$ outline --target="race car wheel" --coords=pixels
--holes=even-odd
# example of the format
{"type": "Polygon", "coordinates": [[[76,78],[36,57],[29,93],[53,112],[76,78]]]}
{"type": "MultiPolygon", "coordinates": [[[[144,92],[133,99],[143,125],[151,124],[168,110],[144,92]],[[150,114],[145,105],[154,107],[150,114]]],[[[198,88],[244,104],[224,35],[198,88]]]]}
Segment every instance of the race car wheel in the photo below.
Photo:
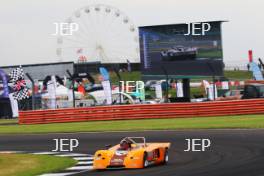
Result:
{"type": "Polygon", "coordinates": [[[147,153],[145,153],[143,159],[143,168],[145,168],[149,166],[149,161],[147,159],[147,153]]]}
{"type": "Polygon", "coordinates": [[[168,150],[166,148],[164,155],[164,164],[168,163],[169,159],[168,150]]]}

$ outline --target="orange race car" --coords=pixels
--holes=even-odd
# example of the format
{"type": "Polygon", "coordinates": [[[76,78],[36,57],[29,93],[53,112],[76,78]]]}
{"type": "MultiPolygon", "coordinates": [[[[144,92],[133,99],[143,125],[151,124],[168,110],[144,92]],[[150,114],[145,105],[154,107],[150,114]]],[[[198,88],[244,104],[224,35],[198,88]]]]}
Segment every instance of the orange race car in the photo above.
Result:
{"type": "Polygon", "coordinates": [[[162,164],[166,164],[169,158],[168,154],[168,150],[170,147],[170,143],[146,143],[145,137],[127,137],[121,140],[120,144],[114,146],[106,150],[99,150],[95,153],[94,157],[93,168],[97,170],[103,169],[114,168],[143,168],[147,167],[151,165],[162,164]]]}

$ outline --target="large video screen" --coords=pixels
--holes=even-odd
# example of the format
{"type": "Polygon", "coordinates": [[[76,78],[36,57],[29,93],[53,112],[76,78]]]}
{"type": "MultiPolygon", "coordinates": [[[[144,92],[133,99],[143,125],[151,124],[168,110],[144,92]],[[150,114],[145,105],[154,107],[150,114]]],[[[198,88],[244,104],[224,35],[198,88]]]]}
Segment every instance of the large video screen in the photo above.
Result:
{"type": "Polygon", "coordinates": [[[223,66],[224,68],[223,58],[221,32],[221,21],[215,22],[206,22],[200,23],[180,24],[151,26],[139,27],[140,41],[141,69],[145,78],[160,76],[166,74],[170,75],[190,77],[195,76],[223,76],[223,66]]]}

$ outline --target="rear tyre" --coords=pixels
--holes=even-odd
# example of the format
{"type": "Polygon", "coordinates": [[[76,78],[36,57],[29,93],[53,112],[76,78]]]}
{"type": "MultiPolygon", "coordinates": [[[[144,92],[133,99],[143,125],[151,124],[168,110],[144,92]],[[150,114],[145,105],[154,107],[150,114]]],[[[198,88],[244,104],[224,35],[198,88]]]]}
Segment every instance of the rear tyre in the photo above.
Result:
{"type": "Polygon", "coordinates": [[[163,163],[166,164],[168,163],[169,159],[168,149],[165,149],[164,155],[164,159],[163,163]]]}
{"type": "Polygon", "coordinates": [[[149,161],[147,159],[147,153],[144,153],[143,162],[143,168],[145,168],[149,166],[149,161]]]}

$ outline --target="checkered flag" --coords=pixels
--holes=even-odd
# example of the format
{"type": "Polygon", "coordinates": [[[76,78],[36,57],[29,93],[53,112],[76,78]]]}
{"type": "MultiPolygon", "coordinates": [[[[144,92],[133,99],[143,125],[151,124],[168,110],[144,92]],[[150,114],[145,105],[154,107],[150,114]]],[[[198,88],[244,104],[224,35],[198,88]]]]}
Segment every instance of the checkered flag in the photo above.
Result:
{"type": "Polygon", "coordinates": [[[29,98],[29,90],[26,85],[26,83],[24,79],[24,72],[21,66],[20,67],[15,69],[9,74],[11,82],[13,82],[14,95],[13,93],[13,95],[16,100],[22,100],[28,98],[29,98]]]}
{"type": "Polygon", "coordinates": [[[18,101],[29,98],[29,89],[27,88],[22,88],[24,89],[16,92],[15,91],[13,95],[14,99],[18,100],[18,101]]]}
{"type": "Polygon", "coordinates": [[[19,80],[24,80],[24,72],[21,66],[15,69],[9,74],[10,78],[11,81],[14,82],[18,81],[19,80]]]}

